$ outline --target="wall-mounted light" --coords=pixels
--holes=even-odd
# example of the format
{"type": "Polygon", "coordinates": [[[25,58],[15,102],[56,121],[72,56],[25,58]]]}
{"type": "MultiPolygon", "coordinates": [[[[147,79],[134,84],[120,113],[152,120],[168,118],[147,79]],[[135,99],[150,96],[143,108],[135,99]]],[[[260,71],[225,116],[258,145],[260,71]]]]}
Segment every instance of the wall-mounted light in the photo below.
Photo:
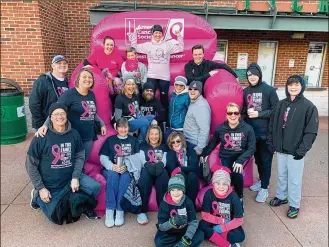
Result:
{"type": "Polygon", "coordinates": [[[293,39],[303,39],[305,35],[304,33],[292,33],[294,34],[290,37],[293,39]]]}

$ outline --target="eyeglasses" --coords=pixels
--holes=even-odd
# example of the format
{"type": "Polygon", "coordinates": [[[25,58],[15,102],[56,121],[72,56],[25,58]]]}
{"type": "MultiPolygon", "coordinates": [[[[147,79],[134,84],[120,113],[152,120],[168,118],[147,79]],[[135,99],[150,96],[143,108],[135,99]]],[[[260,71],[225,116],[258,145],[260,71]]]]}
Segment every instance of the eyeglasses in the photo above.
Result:
{"type": "Polygon", "coordinates": [[[51,115],[56,117],[60,116],[66,116],[66,113],[65,112],[61,112],[59,113],[55,113],[51,115]]]}
{"type": "Polygon", "coordinates": [[[232,116],[232,115],[236,115],[237,116],[241,114],[238,112],[227,112],[227,115],[232,116]]]}
{"type": "Polygon", "coordinates": [[[179,139],[175,140],[173,140],[172,139],[171,144],[179,143],[177,144],[181,143],[181,140],[179,139]]]}

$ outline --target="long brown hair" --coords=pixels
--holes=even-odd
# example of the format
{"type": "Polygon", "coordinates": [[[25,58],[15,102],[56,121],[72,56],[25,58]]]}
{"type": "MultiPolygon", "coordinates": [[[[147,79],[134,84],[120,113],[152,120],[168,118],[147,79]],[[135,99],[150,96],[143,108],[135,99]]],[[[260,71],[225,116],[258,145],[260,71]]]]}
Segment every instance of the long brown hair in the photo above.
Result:
{"type": "Polygon", "coordinates": [[[75,87],[79,87],[79,83],[80,77],[82,73],[83,72],[85,71],[90,73],[91,74],[93,79],[93,83],[91,87],[89,88],[91,89],[93,88],[95,83],[95,79],[93,73],[90,69],[86,68],[82,68],[78,73],[75,81],[75,87]]]}

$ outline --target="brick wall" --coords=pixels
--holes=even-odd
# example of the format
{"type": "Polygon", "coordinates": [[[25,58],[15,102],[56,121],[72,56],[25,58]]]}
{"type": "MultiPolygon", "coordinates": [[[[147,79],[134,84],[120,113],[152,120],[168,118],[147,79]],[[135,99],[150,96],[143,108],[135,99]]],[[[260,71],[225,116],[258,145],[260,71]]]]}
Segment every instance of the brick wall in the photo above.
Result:
{"type": "Polygon", "coordinates": [[[6,77],[17,81],[27,94],[27,92],[36,77],[45,71],[43,46],[42,43],[41,20],[39,12],[39,6],[37,1],[24,2],[22,1],[1,1],[1,77],[6,77]]]}
{"type": "MultiPolygon", "coordinates": [[[[9,0],[1,2],[1,76],[16,80],[24,89],[27,94],[34,80],[42,73],[50,70],[51,58],[57,54],[62,54],[67,56],[70,62],[69,70],[70,74],[74,69],[89,53],[89,42],[92,29],[89,18],[89,7],[97,5],[102,1],[95,1],[83,0],[75,1],[63,0],[41,1],[19,1],[9,0]]],[[[303,40],[295,40],[291,39],[292,32],[274,32],[227,30],[217,30],[218,38],[229,40],[228,53],[228,64],[235,69],[236,65],[238,52],[247,52],[249,62],[257,61],[259,40],[272,40],[279,41],[277,64],[275,79],[275,86],[280,86],[284,84],[288,75],[295,73],[304,74],[306,63],[308,46],[310,41],[327,41],[327,33],[306,32],[303,40]],[[295,59],[295,68],[288,68],[289,59],[295,59]]],[[[193,0],[185,1],[154,0],[150,1],[138,1],[138,3],[197,5],[203,5],[203,1],[193,0]]],[[[208,3],[213,6],[234,6],[240,1],[219,0],[208,3]]],[[[328,57],[327,55],[322,85],[328,87],[328,57]]],[[[277,0],[277,2],[291,2],[291,0],[277,0]]],[[[301,4],[315,1],[300,1],[301,4]]]]}

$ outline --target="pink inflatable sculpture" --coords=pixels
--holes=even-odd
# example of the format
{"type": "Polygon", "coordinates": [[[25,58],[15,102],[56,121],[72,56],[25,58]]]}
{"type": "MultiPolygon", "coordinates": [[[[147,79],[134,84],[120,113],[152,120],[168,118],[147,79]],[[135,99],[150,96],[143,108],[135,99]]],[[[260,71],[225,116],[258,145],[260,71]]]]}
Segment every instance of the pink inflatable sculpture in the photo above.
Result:
{"type": "MultiPolygon", "coordinates": [[[[197,16],[183,12],[161,11],[135,11],[133,12],[125,12],[116,14],[106,17],[96,25],[93,29],[90,41],[90,54],[99,52],[103,52],[103,40],[105,36],[110,36],[114,38],[115,42],[115,52],[118,52],[125,60],[125,49],[130,46],[130,36],[137,26],[142,30],[138,34],[138,43],[142,43],[150,40],[151,36],[150,28],[155,24],[159,24],[163,27],[164,33],[164,39],[169,41],[176,39],[175,30],[180,30],[184,40],[184,52],[171,55],[170,65],[171,73],[171,84],[169,94],[173,91],[174,78],[179,75],[185,75],[184,68],[185,64],[192,59],[192,47],[197,44],[202,44],[204,47],[205,59],[212,60],[216,52],[217,44],[217,37],[216,33],[211,26],[203,19],[197,16]]],[[[97,199],[98,203],[96,210],[100,216],[104,215],[106,204],[105,188],[106,180],[101,174],[102,169],[98,153],[102,145],[108,136],[116,134],[110,123],[110,119],[112,115],[112,106],[109,97],[109,91],[105,77],[98,68],[92,68],[95,78],[95,87],[92,89],[96,96],[97,111],[99,115],[105,123],[108,131],[106,136],[98,136],[98,140],[93,143],[91,154],[85,166],[85,173],[100,182],[102,186],[101,191],[97,199]]],[[[242,105],[242,89],[234,77],[234,76],[224,70],[220,70],[214,76],[208,79],[205,88],[205,96],[211,106],[212,114],[211,133],[213,133],[216,126],[224,121],[225,117],[225,108],[228,102],[235,102],[242,105]]],[[[158,206],[156,202],[155,190],[153,187],[148,206],[151,211],[158,211],[158,206]]],[[[77,73],[83,65],[80,63],[71,76],[70,87],[73,87],[77,73]]],[[[147,57],[143,54],[138,54],[138,60],[147,65],[147,57]]],[[[202,204],[203,193],[201,189],[197,201],[202,204]]],[[[200,188],[204,187],[204,182],[200,181],[200,188]]]]}

